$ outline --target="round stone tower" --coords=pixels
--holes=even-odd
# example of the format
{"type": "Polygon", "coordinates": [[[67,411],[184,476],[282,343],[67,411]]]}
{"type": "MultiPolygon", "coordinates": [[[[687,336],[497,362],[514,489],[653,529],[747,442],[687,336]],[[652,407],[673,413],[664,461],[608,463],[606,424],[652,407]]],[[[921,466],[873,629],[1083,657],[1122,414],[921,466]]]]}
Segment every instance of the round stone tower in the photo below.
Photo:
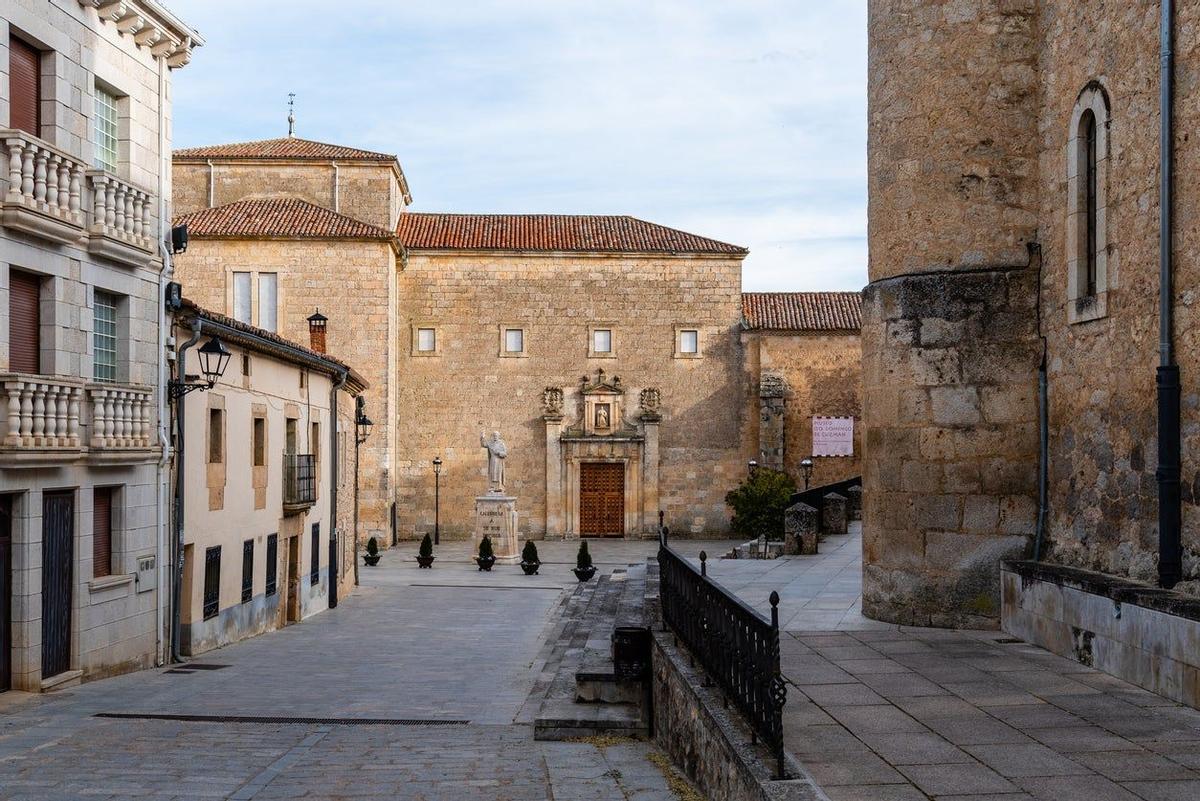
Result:
{"type": "Polygon", "coordinates": [[[869,284],[864,294],[863,349],[864,397],[864,612],[873,618],[915,625],[995,627],[999,616],[998,560],[1025,555],[1035,529],[1037,512],[1037,371],[1041,350],[1037,329],[1037,152],[1036,0],[876,0],[869,4],[869,284]]]}

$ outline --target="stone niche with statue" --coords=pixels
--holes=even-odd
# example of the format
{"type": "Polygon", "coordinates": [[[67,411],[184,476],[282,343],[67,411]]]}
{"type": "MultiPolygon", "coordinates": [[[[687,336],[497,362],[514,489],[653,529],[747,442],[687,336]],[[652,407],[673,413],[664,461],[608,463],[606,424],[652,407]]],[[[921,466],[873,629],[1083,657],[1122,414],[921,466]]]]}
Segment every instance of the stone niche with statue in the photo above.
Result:
{"type": "Polygon", "coordinates": [[[627,405],[630,394],[618,375],[609,377],[602,368],[593,375],[582,376],[575,397],[575,413],[568,418],[564,388],[546,387],[542,397],[546,439],[546,536],[576,538],[583,536],[630,537],[652,537],[656,534],[659,493],[659,425],[662,419],[660,390],[645,387],[637,393],[637,410],[631,413],[627,405]]]}

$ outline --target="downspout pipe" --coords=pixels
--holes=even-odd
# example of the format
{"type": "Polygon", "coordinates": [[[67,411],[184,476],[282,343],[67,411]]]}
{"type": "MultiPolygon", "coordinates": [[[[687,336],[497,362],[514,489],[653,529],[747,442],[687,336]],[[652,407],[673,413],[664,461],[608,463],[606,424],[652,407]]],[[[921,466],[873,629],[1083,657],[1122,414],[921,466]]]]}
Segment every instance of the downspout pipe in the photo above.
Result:
{"type": "MultiPolygon", "coordinates": [[[[175,451],[174,534],[172,545],[172,578],[171,643],[171,658],[173,662],[183,662],[180,650],[181,618],[181,604],[184,552],[184,532],[185,422],[184,415],[186,395],[182,395],[175,400],[176,446],[175,451]]],[[[186,353],[201,339],[202,321],[196,316],[191,322],[192,337],[179,348],[176,360],[176,380],[181,384],[186,381],[186,353]]]]}
{"type": "Polygon", "coordinates": [[[1158,462],[1156,477],[1158,483],[1159,585],[1165,588],[1174,587],[1182,578],[1181,503],[1180,370],[1175,361],[1173,347],[1173,270],[1172,259],[1173,231],[1172,210],[1173,188],[1173,43],[1174,11],[1173,0],[1161,0],[1160,63],[1160,173],[1159,199],[1160,221],[1159,244],[1160,286],[1160,358],[1157,372],[1158,438],[1158,462]]]}
{"type": "Polygon", "coordinates": [[[336,608],[338,604],[338,558],[339,554],[338,523],[338,503],[339,459],[337,430],[338,422],[338,394],[347,382],[348,374],[345,370],[338,375],[331,389],[330,400],[331,417],[329,426],[330,480],[330,522],[329,527],[331,534],[329,560],[329,608],[336,608]]]}

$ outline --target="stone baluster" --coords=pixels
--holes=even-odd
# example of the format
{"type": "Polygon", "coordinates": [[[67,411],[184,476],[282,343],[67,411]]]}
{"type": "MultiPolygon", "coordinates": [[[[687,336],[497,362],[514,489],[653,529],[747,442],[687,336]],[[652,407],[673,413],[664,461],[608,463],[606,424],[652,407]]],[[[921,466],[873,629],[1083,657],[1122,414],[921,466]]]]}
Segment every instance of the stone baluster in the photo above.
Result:
{"type": "Polygon", "coordinates": [[[135,215],[136,190],[127,188],[125,199],[126,215],[123,229],[126,234],[135,235],[139,225],[136,220],[135,215]]]}
{"type": "Polygon", "coordinates": [[[22,192],[22,175],[23,145],[17,140],[8,140],[7,144],[9,151],[9,160],[8,197],[10,201],[19,198],[22,192]]]}
{"type": "Polygon", "coordinates": [[[70,398],[68,408],[68,429],[69,445],[72,447],[79,447],[80,443],[80,405],[82,389],[77,387],[71,389],[70,398]]]}
{"type": "Polygon", "coordinates": [[[19,445],[21,434],[21,394],[23,387],[23,382],[14,381],[7,384],[7,423],[4,444],[11,447],[19,445]]]}
{"type": "Polygon", "coordinates": [[[45,423],[42,442],[45,447],[55,447],[59,445],[58,436],[58,386],[53,384],[43,385],[45,410],[45,423]]]}
{"type": "Polygon", "coordinates": [[[132,443],[132,423],[130,397],[130,392],[123,390],[118,392],[119,414],[118,416],[120,427],[118,438],[118,447],[129,447],[132,443]]]}
{"type": "Polygon", "coordinates": [[[39,206],[43,206],[46,201],[46,174],[47,168],[48,152],[41,148],[36,148],[33,198],[39,206]]]}
{"type": "Polygon", "coordinates": [[[150,421],[150,404],[148,395],[142,394],[139,401],[139,445],[142,447],[149,447],[150,443],[151,426],[150,421]]]}
{"type": "Polygon", "coordinates": [[[103,221],[104,226],[111,228],[114,225],[116,216],[116,189],[115,182],[111,181],[105,180],[105,215],[103,221]]]}
{"type": "Polygon", "coordinates": [[[104,446],[105,442],[107,422],[105,418],[106,414],[106,401],[107,391],[102,389],[92,390],[93,413],[92,426],[92,447],[99,448],[104,446]]]}
{"type": "Polygon", "coordinates": [[[70,194],[70,175],[72,166],[68,160],[62,160],[58,168],[58,196],[57,200],[60,214],[69,215],[70,211],[70,206],[69,202],[70,194]]]}
{"type": "Polygon", "coordinates": [[[69,429],[71,417],[69,407],[72,388],[67,386],[62,386],[58,388],[57,413],[58,418],[57,431],[60,446],[71,448],[73,444],[69,429]]]}
{"type": "Polygon", "coordinates": [[[33,396],[33,446],[42,447],[45,443],[45,401],[47,385],[43,384],[36,384],[33,396]]]}
{"type": "Polygon", "coordinates": [[[33,445],[33,398],[37,385],[30,383],[23,383],[21,391],[21,420],[20,427],[21,443],[24,447],[33,445]]]}
{"type": "Polygon", "coordinates": [[[23,149],[22,169],[21,194],[27,198],[33,198],[35,182],[34,175],[34,148],[26,145],[23,149]]]}
{"type": "Polygon", "coordinates": [[[107,179],[101,176],[92,177],[93,201],[93,221],[97,224],[103,224],[107,214],[107,210],[106,189],[107,179]]]}
{"type": "Polygon", "coordinates": [[[46,201],[52,213],[57,214],[59,203],[59,169],[61,165],[62,159],[58,154],[50,153],[47,169],[47,188],[46,201]]]}
{"type": "Polygon", "coordinates": [[[82,188],[84,177],[83,167],[77,164],[72,166],[70,170],[69,201],[69,209],[72,215],[78,215],[82,207],[82,188]]]}
{"type": "Polygon", "coordinates": [[[115,213],[112,225],[116,228],[117,231],[123,233],[125,229],[126,217],[126,209],[127,189],[122,183],[114,181],[110,183],[115,185],[115,213]]]}

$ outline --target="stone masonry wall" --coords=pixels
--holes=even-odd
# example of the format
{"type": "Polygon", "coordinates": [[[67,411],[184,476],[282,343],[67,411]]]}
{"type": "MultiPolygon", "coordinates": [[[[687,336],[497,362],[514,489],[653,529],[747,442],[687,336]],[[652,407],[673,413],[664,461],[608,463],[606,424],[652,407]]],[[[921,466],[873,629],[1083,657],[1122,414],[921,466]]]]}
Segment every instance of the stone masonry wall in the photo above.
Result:
{"type": "Polygon", "coordinates": [[[400,275],[398,437],[406,449],[397,464],[399,536],[411,539],[433,528],[434,477],[430,463],[439,454],[445,463],[441,480],[441,523],[443,536],[467,536],[472,526],[474,496],[486,491],[486,458],[479,444],[480,431],[500,430],[508,445],[507,490],[518,498],[521,536],[544,531],[546,445],[541,396],[547,385],[564,388],[565,426],[577,424],[580,377],[604,369],[610,378],[618,375],[626,389],[626,418],[636,419],[639,390],[656,386],[662,393],[660,496],[669,526],[681,533],[722,533],[729,523],[723,495],[742,478],[752,451],[745,436],[747,402],[738,331],[741,312],[740,260],[735,258],[413,253],[400,275]],[[603,321],[612,327],[616,358],[588,358],[589,324],[603,321]],[[701,358],[675,358],[675,327],[696,325],[700,332],[701,358]],[[501,324],[525,328],[526,356],[500,356],[501,324]],[[418,325],[437,329],[438,355],[413,355],[412,335],[418,325]]]}
{"type": "MultiPolygon", "coordinates": [[[[804,480],[798,463],[812,453],[812,416],[851,416],[855,418],[855,455],[851,457],[815,457],[811,485],[817,486],[860,475],[862,451],[861,356],[861,336],[856,333],[827,333],[747,332],[742,334],[747,371],[752,393],[757,391],[758,377],[765,373],[782,375],[786,384],[784,418],[785,439],[783,467],[802,488],[804,480]]],[[[757,415],[750,415],[751,426],[760,425],[757,415]]]]}
{"type": "MultiPolygon", "coordinates": [[[[388,243],[347,240],[268,240],[264,241],[193,239],[187,252],[176,257],[176,276],[182,283],[185,296],[214,311],[232,316],[232,271],[278,272],[278,333],[305,346],[310,342],[307,318],[318,307],[327,318],[327,353],[351,365],[370,385],[366,391],[367,413],[375,423],[368,439],[360,448],[360,542],[373,535],[383,544],[390,543],[390,507],[394,484],[392,474],[396,433],[390,388],[395,386],[395,355],[390,344],[395,326],[395,256],[388,243]]],[[[348,445],[353,452],[354,441],[351,435],[348,445]]]]}
{"type": "Polygon", "coordinates": [[[999,613],[998,559],[1023,553],[1036,521],[1037,405],[1036,274],[1026,266],[1037,229],[1037,3],[1032,0],[979,3],[882,1],[869,5],[869,286],[865,293],[863,340],[865,459],[864,470],[864,612],[873,617],[912,624],[996,626],[999,613]]]}

